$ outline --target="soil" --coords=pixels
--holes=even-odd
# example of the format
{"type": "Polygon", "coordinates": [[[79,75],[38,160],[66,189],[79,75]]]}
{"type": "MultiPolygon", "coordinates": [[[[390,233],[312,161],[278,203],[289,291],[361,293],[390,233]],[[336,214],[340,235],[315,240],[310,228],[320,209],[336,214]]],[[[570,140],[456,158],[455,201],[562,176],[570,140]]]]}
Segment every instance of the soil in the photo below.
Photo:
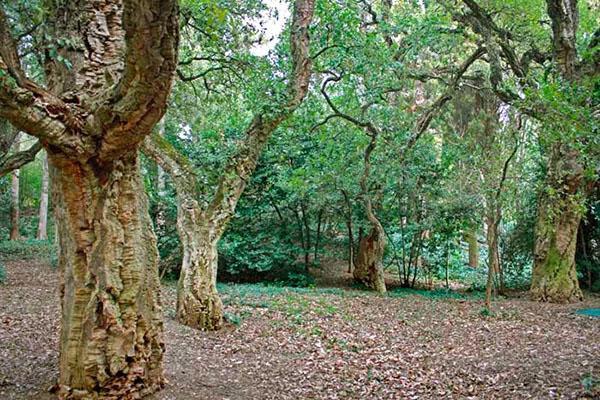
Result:
{"type": "MultiPolygon", "coordinates": [[[[178,324],[173,318],[175,304],[174,285],[165,285],[163,292],[165,319],[165,371],[169,383],[152,400],[175,399],[497,399],[600,399],[600,319],[576,314],[576,309],[600,307],[600,298],[589,298],[583,303],[564,305],[534,303],[523,298],[497,300],[492,317],[483,315],[481,299],[430,298],[413,294],[384,297],[357,290],[282,290],[272,293],[262,291],[243,295],[233,290],[223,295],[228,319],[235,323],[218,332],[199,332],[178,324]]],[[[59,319],[58,272],[42,261],[7,262],[7,282],[0,287],[0,399],[55,399],[48,390],[57,380],[59,319]]],[[[350,281],[341,262],[338,284],[350,281]]]]}

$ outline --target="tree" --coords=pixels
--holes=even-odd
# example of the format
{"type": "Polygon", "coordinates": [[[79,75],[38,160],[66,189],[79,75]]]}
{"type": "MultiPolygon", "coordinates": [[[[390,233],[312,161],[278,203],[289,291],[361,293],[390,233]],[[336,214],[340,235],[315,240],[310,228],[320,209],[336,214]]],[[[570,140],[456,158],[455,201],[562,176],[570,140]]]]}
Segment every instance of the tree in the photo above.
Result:
{"type": "Polygon", "coordinates": [[[41,143],[38,141],[33,145],[29,149],[12,153],[9,151],[16,145],[17,134],[20,132],[12,126],[7,120],[0,118],[0,177],[9,173],[34,160],[37,154],[42,148],[41,143]]]}
{"type": "MultiPolygon", "coordinates": [[[[575,259],[577,234],[582,214],[580,203],[585,196],[584,170],[577,147],[567,142],[558,140],[551,145],[546,181],[547,187],[542,193],[539,201],[531,292],[533,299],[558,302],[567,302],[583,299],[577,277],[575,259]]],[[[547,10],[552,23],[554,59],[560,76],[567,85],[577,84],[577,49],[576,44],[579,16],[577,1],[547,0],[547,10]]],[[[595,58],[600,59],[597,49],[595,58]]]]}
{"type": "MultiPolygon", "coordinates": [[[[20,172],[18,168],[15,168],[11,174],[11,223],[10,240],[20,240],[21,238],[19,227],[20,227],[20,172]]],[[[17,133],[14,144],[16,153],[20,153],[20,142],[21,137],[20,133],[17,133]]]]}
{"type": "MultiPolygon", "coordinates": [[[[577,1],[546,0],[547,13],[551,21],[552,29],[550,52],[540,51],[537,43],[512,34],[506,26],[513,26],[510,15],[498,18],[483,8],[474,0],[464,0],[467,11],[461,14],[455,14],[456,19],[472,29],[485,43],[490,69],[489,79],[493,90],[503,102],[516,106],[524,114],[532,116],[542,122],[546,131],[542,137],[547,156],[547,172],[545,186],[540,194],[535,234],[534,263],[531,286],[531,296],[537,300],[559,302],[578,301],[583,297],[577,281],[575,262],[575,252],[578,228],[586,195],[587,180],[596,180],[593,163],[586,162],[586,158],[594,159],[598,152],[588,137],[595,134],[593,111],[598,101],[593,94],[600,63],[600,54],[597,50],[600,40],[600,30],[589,32],[585,58],[580,59],[578,53],[579,6],[577,1]],[[513,75],[516,84],[508,85],[505,75],[513,75]],[[551,61],[550,70],[544,68],[544,63],[551,61]],[[533,62],[543,68],[534,68],[533,62]]],[[[547,39],[546,32],[536,32],[537,28],[527,27],[542,40],[547,39]]]]}
{"type": "Polygon", "coordinates": [[[269,105],[253,117],[243,140],[220,174],[220,180],[212,200],[206,206],[201,203],[196,173],[186,160],[165,140],[156,134],[144,142],[144,152],[154,160],[171,175],[178,197],[178,214],[177,223],[184,254],[178,286],[177,317],[182,324],[201,329],[213,330],[221,328],[223,317],[222,304],[216,289],[217,262],[218,258],[217,244],[234,213],[236,206],[268,140],[276,128],[300,105],[308,90],[311,73],[311,62],[309,54],[309,36],[308,29],[313,16],[314,0],[297,0],[294,4],[293,17],[290,30],[290,49],[292,65],[287,89],[280,102],[269,105]]]}
{"type": "Polygon", "coordinates": [[[47,240],[47,232],[49,189],[49,180],[48,161],[45,153],[42,162],[42,181],[40,197],[39,216],[37,235],[37,240],[47,240]]]}
{"type": "Polygon", "coordinates": [[[159,296],[156,243],[147,211],[147,202],[139,174],[137,147],[163,115],[176,64],[178,37],[178,13],[176,0],[113,0],[104,2],[48,3],[46,25],[45,87],[29,78],[21,64],[19,48],[23,45],[11,33],[10,16],[4,6],[0,11],[0,115],[22,131],[39,138],[48,155],[60,246],[59,265],[62,272],[61,295],[62,317],[60,341],[60,363],[59,394],[61,398],[133,398],[153,392],[163,385],[162,359],[163,347],[161,310],[159,296]]]}

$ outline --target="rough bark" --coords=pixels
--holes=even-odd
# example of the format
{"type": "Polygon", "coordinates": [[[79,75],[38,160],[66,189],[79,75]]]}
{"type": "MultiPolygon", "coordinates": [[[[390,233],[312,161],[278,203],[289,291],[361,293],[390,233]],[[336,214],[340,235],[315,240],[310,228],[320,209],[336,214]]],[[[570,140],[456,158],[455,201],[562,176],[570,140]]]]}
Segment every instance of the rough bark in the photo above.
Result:
{"type": "Polygon", "coordinates": [[[485,305],[488,310],[491,310],[492,293],[494,289],[494,277],[500,269],[498,230],[498,225],[500,222],[500,211],[497,207],[496,210],[491,210],[486,219],[487,229],[486,238],[488,249],[488,272],[486,286],[486,290],[485,305]]]}
{"type": "Polygon", "coordinates": [[[245,138],[238,148],[236,154],[230,159],[225,168],[213,199],[208,205],[200,204],[196,185],[197,181],[194,172],[172,146],[154,134],[144,144],[144,151],[170,173],[175,182],[178,198],[178,224],[180,237],[184,251],[184,258],[179,281],[178,290],[177,316],[180,322],[199,329],[215,330],[222,326],[222,305],[216,289],[217,259],[217,244],[235,211],[236,206],[268,140],[276,128],[300,105],[307,93],[311,74],[311,62],[309,54],[309,41],[308,28],[312,19],[314,8],[314,0],[297,0],[294,4],[294,9],[291,30],[291,46],[292,70],[287,90],[282,103],[274,105],[269,111],[255,115],[246,132],[245,138]]]}
{"type": "Polygon", "coordinates": [[[45,153],[42,162],[42,178],[40,195],[39,216],[38,223],[37,236],[36,236],[38,240],[47,240],[47,229],[48,211],[49,189],[49,179],[48,162],[47,157],[45,153]]]}
{"type": "Polygon", "coordinates": [[[360,241],[358,253],[356,258],[355,267],[353,273],[354,279],[360,282],[382,294],[386,292],[382,260],[385,247],[385,233],[381,224],[372,226],[370,233],[360,241]]]}
{"type": "MultiPolygon", "coordinates": [[[[531,291],[532,298],[539,301],[561,302],[571,302],[583,299],[576,273],[575,257],[578,227],[581,219],[580,204],[583,200],[584,190],[583,168],[579,159],[579,153],[569,144],[558,141],[551,146],[546,181],[547,189],[542,192],[539,200],[534,253],[534,264],[532,276],[531,291]]],[[[577,1],[557,0],[547,0],[547,10],[552,22],[554,58],[563,79],[572,82],[576,79],[576,34],[578,26],[578,16],[577,1]]]]}
{"type": "Polygon", "coordinates": [[[5,158],[0,160],[0,177],[10,172],[18,169],[34,160],[37,154],[42,148],[41,142],[37,142],[26,150],[20,151],[5,157],[5,158]]]}
{"type": "Polygon", "coordinates": [[[582,295],[577,278],[575,259],[577,233],[581,217],[579,193],[583,178],[583,170],[578,161],[578,156],[576,152],[568,149],[567,145],[555,145],[549,161],[547,184],[552,188],[559,188],[558,192],[552,191],[543,193],[539,202],[536,226],[536,238],[534,248],[534,264],[532,276],[531,293],[534,300],[557,302],[570,302],[582,300],[582,295]]]}
{"type": "Polygon", "coordinates": [[[137,164],[137,147],[164,113],[176,64],[178,36],[178,12],[176,0],[101,0],[73,2],[49,2],[45,25],[64,62],[52,57],[46,59],[46,87],[40,86],[27,77],[20,65],[16,42],[11,36],[7,19],[0,5],[0,115],[17,128],[38,138],[47,151],[60,247],[59,261],[63,282],[61,293],[62,317],[60,347],[59,396],[64,399],[134,399],[153,392],[164,384],[162,365],[162,317],[160,309],[156,242],[148,214],[147,203],[137,164]],[[58,40],[65,38],[72,44],[66,45],[58,40]]]}
{"type": "Polygon", "coordinates": [[[218,330],[223,324],[223,307],[216,288],[216,281],[218,262],[217,244],[219,239],[206,212],[206,205],[201,204],[196,175],[188,161],[182,156],[159,134],[154,134],[143,143],[143,152],[156,161],[170,175],[177,194],[177,227],[183,251],[183,255],[177,294],[177,318],[181,323],[198,329],[209,330],[218,330]]]}
{"type": "Polygon", "coordinates": [[[386,287],[384,278],[383,261],[383,257],[386,243],[385,232],[381,224],[373,210],[372,201],[368,191],[367,183],[370,175],[370,159],[372,152],[375,148],[377,142],[378,132],[370,123],[368,130],[371,140],[364,153],[364,168],[360,183],[365,211],[371,226],[370,234],[360,240],[358,253],[353,274],[355,280],[360,282],[382,294],[386,292],[386,287]]]}
{"type": "Polygon", "coordinates": [[[63,220],[60,226],[61,265],[63,280],[61,289],[62,311],[59,393],[62,398],[136,398],[153,392],[164,384],[162,365],[163,342],[162,333],[162,313],[159,297],[156,240],[151,227],[143,185],[138,170],[137,155],[134,153],[115,162],[111,174],[99,176],[91,166],[74,161],[57,154],[49,154],[55,172],[53,181],[59,194],[63,220]]]}

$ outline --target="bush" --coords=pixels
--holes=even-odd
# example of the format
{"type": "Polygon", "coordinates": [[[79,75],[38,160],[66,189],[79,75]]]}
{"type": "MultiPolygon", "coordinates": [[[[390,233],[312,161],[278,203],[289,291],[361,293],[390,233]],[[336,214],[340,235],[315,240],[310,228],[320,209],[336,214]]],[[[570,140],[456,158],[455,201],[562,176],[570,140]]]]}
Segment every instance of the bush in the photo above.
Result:
{"type": "Polygon", "coordinates": [[[281,281],[282,285],[293,287],[315,287],[315,280],[312,276],[305,272],[288,272],[287,279],[281,281]]]}

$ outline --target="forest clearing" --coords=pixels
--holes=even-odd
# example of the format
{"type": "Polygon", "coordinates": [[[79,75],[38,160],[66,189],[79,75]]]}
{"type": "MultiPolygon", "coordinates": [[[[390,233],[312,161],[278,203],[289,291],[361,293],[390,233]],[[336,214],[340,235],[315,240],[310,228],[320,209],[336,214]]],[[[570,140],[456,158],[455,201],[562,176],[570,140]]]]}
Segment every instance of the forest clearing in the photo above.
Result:
{"type": "Polygon", "coordinates": [[[0,5],[0,398],[77,400],[200,399],[600,399],[600,0],[1,0],[0,5]]]}
{"type": "MultiPolygon", "coordinates": [[[[171,285],[163,286],[165,317],[165,360],[168,384],[154,399],[436,399],[444,398],[477,399],[593,399],[600,395],[598,385],[593,380],[600,372],[600,322],[596,319],[575,314],[574,310],[586,307],[600,307],[600,298],[596,297],[575,305],[540,304],[523,299],[501,300],[496,306],[498,314],[492,317],[481,315],[482,299],[473,295],[453,296],[394,292],[387,298],[348,288],[304,289],[232,284],[220,288],[230,324],[218,332],[200,332],[175,322],[175,288],[171,285]]],[[[57,379],[59,307],[52,299],[56,298],[57,271],[38,261],[8,263],[8,276],[12,281],[9,291],[0,291],[0,358],[0,397],[8,399],[54,399],[48,391],[57,379]]]]}

